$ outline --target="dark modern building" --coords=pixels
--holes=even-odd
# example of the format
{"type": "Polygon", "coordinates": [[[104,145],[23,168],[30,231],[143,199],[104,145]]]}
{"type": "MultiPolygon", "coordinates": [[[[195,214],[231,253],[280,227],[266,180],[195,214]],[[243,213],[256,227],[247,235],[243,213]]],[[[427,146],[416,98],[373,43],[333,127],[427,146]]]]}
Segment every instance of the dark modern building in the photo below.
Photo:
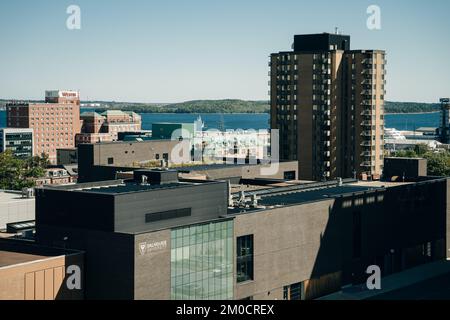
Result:
{"type": "Polygon", "coordinates": [[[280,130],[280,159],[285,160],[299,160],[299,179],[319,181],[325,179],[358,177],[379,179],[382,173],[384,149],[383,141],[384,123],[385,67],[386,63],[385,52],[378,50],[350,50],[350,36],[324,33],[325,34],[298,35],[294,36],[293,50],[273,53],[269,62],[270,74],[271,128],[280,130]]]}
{"type": "Polygon", "coordinates": [[[379,265],[384,276],[395,274],[430,262],[447,260],[450,243],[448,235],[450,186],[447,179],[422,178],[408,183],[374,182],[361,182],[350,180],[308,183],[295,183],[291,181],[246,179],[232,191],[224,181],[208,181],[188,182],[178,179],[175,171],[142,171],[135,171],[133,180],[121,180],[86,183],[70,186],[40,188],[36,195],[36,231],[38,244],[85,251],[85,295],[87,299],[277,299],[294,300],[318,298],[340,290],[343,286],[365,283],[367,277],[366,270],[369,265],[379,265]]]}
{"type": "Polygon", "coordinates": [[[409,181],[414,180],[420,177],[424,178],[427,177],[427,160],[423,158],[402,158],[394,157],[392,158],[385,158],[385,169],[383,175],[386,180],[409,181]]]}
{"type": "Polygon", "coordinates": [[[106,298],[119,299],[166,299],[192,296],[196,291],[196,297],[203,299],[233,299],[233,227],[232,218],[227,216],[227,182],[189,183],[178,182],[176,171],[135,171],[135,182],[114,181],[82,184],[70,187],[37,189],[37,222],[36,231],[38,243],[69,248],[84,248],[86,252],[86,299],[106,298]],[[192,261],[192,266],[185,265],[185,261],[192,261]]]}
{"type": "Polygon", "coordinates": [[[76,148],[66,148],[62,149],[57,149],[57,165],[66,165],[77,164],[78,162],[78,149],[76,148]]]}

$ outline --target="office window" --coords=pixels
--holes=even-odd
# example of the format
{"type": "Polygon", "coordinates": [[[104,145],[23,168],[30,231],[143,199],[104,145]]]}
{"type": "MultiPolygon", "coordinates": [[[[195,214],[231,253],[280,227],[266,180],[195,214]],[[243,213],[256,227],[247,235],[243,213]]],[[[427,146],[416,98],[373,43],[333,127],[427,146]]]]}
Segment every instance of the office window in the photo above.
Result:
{"type": "Polygon", "coordinates": [[[253,235],[248,235],[237,238],[237,283],[254,280],[253,279],[253,235]]]}
{"type": "Polygon", "coordinates": [[[114,160],[111,156],[110,159],[109,157],[107,161],[109,165],[114,164],[114,160]]]}
{"type": "Polygon", "coordinates": [[[286,300],[305,300],[304,293],[304,283],[302,282],[303,283],[298,283],[287,286],[284,286],[283,291],[283,299],[286,300]]]}

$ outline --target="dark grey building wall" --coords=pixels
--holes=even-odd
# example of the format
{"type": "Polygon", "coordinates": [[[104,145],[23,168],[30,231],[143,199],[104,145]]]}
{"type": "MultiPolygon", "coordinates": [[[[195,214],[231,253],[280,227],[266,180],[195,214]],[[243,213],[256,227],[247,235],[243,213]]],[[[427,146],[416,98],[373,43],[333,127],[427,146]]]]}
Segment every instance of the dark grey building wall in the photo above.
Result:
{"type": "Polygon", "coordinates": [[[350,195],[318,202],[255,212],[236,216],[235,223],[235,237],[254,234],[254,281],[236,285],[236,298],[240,299],[252,296],[256,299],[282,299],[283,287],[312,279],[318,279],[331,274],[340,274],[340,284],[359,283],[367,280],[366,270],[369,265],[379,265],[385,274],[400,271],[415,265],[445,258],[446,254],[445,242],[450,228],[448,202],[448,182],[444,179],[412,185],[406,185],[379,191],[350,195]],[[429,242],[432,244],[432,257],[428,260],[417,256],[417,249],[429,242]],[[354,214],[360,214],[360,241],[356,240],[354,214]],[[356,253],[359,245],[361,254],[356,253]]]}
{"type": "Polygon", "coordinates": [[[82,144],[78,146],[78,182],[85,182],[96,181],[89,178],[91,174],[90,172],[92,167],[94,164],[94,144],[82,144]]]}
{"type": "Polygon", "coordinates": [[[79,228],[97,230],[110,231],[114,231],[114,197],[111,195],[107,195],[73,191],[69,192],[64,190],[52,189],[44,188],[43,189],[36,189],[36,211],[37,229],[40,224],[59,226],[69,226],[73,228],[79,228]]]}
{"type": "Polygon", "coordinates": [[[283,286],[301,282],[310,279],[315,276],[340,271],[342,267],[341,242],[340,225],[334,223],[329,227],[329,220],[335,218],[330,216],[330,209],[333,204],[332,200],[296,206],[287,207],[240,215],[236,216],[235,223],[235,237],[254,234],[254,281],[236,285],[235,298],[240,299],[252,296],[255,300],[268,299],[283,300],[283,286]],[[328,241],[326,247],[321,241],[326,231],[328,241]],[[326,261],[316,265],[318,259],[322,260],[326,255],[326,261]],[[319,252],[323,253],[322,257],[318,257],[319,252]]]}
{"type": "Polygon", "coordinates": [[[346,51],[350,50],[350,36],[324,33],[322,34],[298,35],[294,35],[294,48],[293,48],[295,52],[305,52],[330,51],[330,45],[336,45],[338,50],[342,50],[346,51]]]}
{"type": "Polygon", "coordinates": [[[215,182],[211,183],[196,185],[188,185],[171,189],[154,190],[150,192],[146,192],[118,195],[115,200],[115,231],[125,231],[142,232],[151,229],[162,229],[188,223],[194,223],[216,219],[221,215],[225,215],[227,211],[228,188],[226,182],[215,182]],[[187,209],[191,208],[191,216],[187,217],[158,221],[145,224],[145,214],[164,212],[176,209],[187,209]]]}
{"type": "Polygon", "coordinates": [[[72,228],[66,228],[42,225],[40,224],[37,230],[37,243],[44,245],[69,248],[70,249],[76,249],[85,251],[85,266],[84,270],[85,288],[85,298],[89,300],[96,300],[100,299],[127,300],[134,299],[134,236],[132,235],[72,228]],[[65,237],[67,241],[62,241],[65,237]]]}
{"type": "MultiPolygon", "coordinates": [[[[433,242],[433,259],[443,258],[445,249],[439,246],[444,245],[447,234],[445,227],[447,198],[446,191],[446,180],[441,180],[389,188],[384,191],[373,192],[337,199],[332,211],[340,216],[343,239],[342,245],[343,253],[343,283],[358,283],[366,280],[365,270],[371,265],[379,265],[384,275],[414,266],[414,262],[408,260],[408,251],[429,242],[433,242]],[[360,256],[355,255],[354,228],[354,214],[360,214],[361,224],[360,230],[361,234],[360,256]],[[389,264],[394,261],[394,265],[389,264]]],[[[417,260],[417,263],[426,262],[417,260]]]]}
{"type": "Polygon", "coordinates": [[[399,177],[400,180],[405,176],[405,180],[413,179],[419,177],[423,177],[427,176],[427,159],[405,158],[385,158],[384,162],[384,166],[383,175],[385,179],[389,180],[393,177],[399,177]]]}
{"type": "Polygon", "coordinates": [[[57,149],[57,164],[60,165],[66,165],[78,163],[78,152],[76,148],[72,149],[57,149]]]}

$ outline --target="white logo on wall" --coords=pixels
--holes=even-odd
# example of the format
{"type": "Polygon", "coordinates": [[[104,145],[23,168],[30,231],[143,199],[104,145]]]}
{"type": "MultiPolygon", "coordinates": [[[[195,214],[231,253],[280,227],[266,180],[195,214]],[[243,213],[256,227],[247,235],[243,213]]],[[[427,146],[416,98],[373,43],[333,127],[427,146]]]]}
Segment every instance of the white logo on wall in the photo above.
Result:
{"type": "Polygon", "coordinates": [[[157,251],[159,251],[167,248],[167,241],[165,240],[163,241],[155,242],[151,243],[143,242],[139,244],[139,249],[140,255],[143,255],[157,251]]]}

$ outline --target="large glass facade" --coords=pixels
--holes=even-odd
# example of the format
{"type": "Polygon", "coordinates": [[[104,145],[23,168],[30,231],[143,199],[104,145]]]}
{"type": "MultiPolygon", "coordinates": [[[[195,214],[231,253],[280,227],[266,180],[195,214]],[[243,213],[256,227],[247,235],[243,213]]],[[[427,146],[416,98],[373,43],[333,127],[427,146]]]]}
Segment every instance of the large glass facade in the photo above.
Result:
{"type": "Polygon", "coordinates": [[[171,298],[175,300],[221,300],[233,298],[233,220],[228,221],[198,225],[174,229],[171,232],[171,298]]]}

